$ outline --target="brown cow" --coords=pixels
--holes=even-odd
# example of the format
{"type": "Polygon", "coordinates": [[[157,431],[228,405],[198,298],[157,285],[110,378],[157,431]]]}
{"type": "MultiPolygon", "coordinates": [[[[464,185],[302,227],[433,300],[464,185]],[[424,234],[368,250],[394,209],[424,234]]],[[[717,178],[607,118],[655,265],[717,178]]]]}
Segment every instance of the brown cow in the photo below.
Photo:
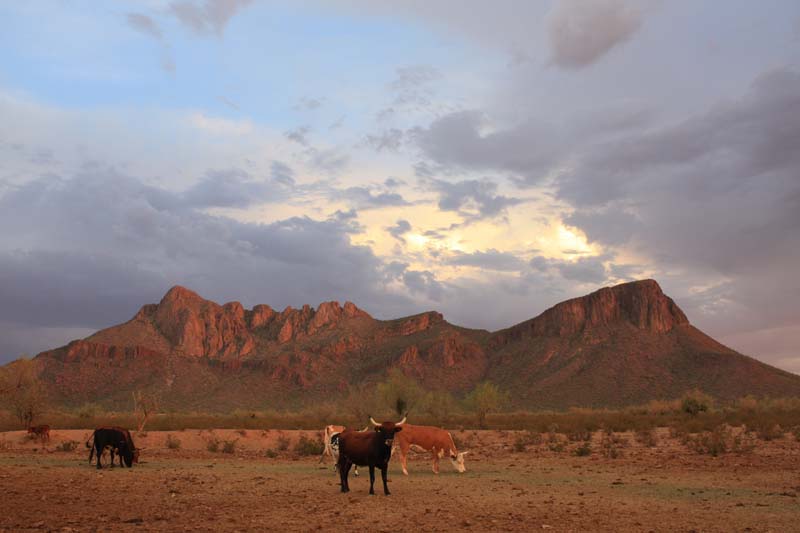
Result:
{"type": "Polygon", "coordinates": [[[403,474],[408,476],[407,463],[408,450],[431,452],[433,461],[433,473],[439,474],[439,460],[447,453],[454,467],[459,473],[465,472],[464,457],[468,452],[458,453],[451,434],[443,429],[430,426],[418,426],[406,424],[402,433],[396,437],[395,447],[399,452],[403,474]]]}
{"type": "Polygon", "coordinates": [[[50,440],[50,425],[39,425],[37,426],[32,426],[27,429],[27,434],[33,434],[35,438],[39,438],[42,442],[46,442],[50,440]]]}
{"type": "Polygon", "coordinates": [[[351,465],[369,466],[370,480],[370,489],[369,494],[374,495],[375,467],[380,468],[385,496],[390,494],[387,483],[387,473],[394,437],[397,433],[402,431],[406,416],[399,423],[386,422],[378,423],[370,416],[370,421],[375,427],[375,432],[361,432],[348,429],[339,435],[339,456],[338,465],[341,482],[341,493],[349,492],[348,475],[351,465]]]}

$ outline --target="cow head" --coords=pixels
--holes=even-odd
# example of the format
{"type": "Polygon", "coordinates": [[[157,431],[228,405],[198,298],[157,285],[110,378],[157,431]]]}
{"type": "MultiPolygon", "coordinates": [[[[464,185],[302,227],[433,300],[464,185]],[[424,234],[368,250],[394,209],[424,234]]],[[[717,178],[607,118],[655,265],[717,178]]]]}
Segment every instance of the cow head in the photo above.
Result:
{"type": "Polygon", "coordinates": [[[450,459],[455,469],[460,473],[465,473],[466,469],[464,462],[464,457],[468,452],[460,452],[462,453],[453,454],[451,453],[450,459]]]}
{"type": "Polygon", "coordinates": [[[374,427],[375,431],[379,433],[383,437],[385,445],[391,448],[393,443],[394,435],[403,430],[402,426],[406,421],[407,416],[397,423],[389,422],[378,423],[370,416],[370,422],[374,427]]]}

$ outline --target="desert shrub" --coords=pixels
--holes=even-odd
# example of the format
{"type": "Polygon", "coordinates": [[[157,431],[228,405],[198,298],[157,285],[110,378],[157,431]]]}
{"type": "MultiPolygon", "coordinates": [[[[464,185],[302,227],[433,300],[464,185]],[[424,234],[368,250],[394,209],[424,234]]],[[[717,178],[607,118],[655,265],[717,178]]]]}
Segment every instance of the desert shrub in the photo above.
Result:
{"type": "Polygon", "coordinates": [[[733,440],[732,430],[727,425],[721,425],[716,427],[713,431],[706,431],[699,434],[689,436],[686,442],[687,447],[692,451],[699,454],[717,456],[725,453],[730,450],[733,440]]]}
{"type": "Polygon", "coordinates": [[[731,446],[730,448],[733,453],[741,454],[750,453],[755,449],[757,443],[755,437],[744,431],[733,437],[731,446]]]}
{"type": "Polygon", "coordinates": [[[54,450],[61,452],[70,452],[75,451],[79,443],[77,441],[71,440],[67,440],[56,446],[54,450]]]}
{"type": "Polygon", "coordinates": [[[623,453],[621,449],[627,446],[627,441],[621,436],[609,430],[604,430],[602,434],[600,449],[603,456],[614,459],[617,458],[622,457],[623,453]]]}
{"type": "Polygon", "coordinates": [[[477,423],[480,428],[487,428],[486,424],[487,414],[498,410],[507,400],[507,394],[497,387],[498,386],[488,381],[484,381],[476,386],[465,398],[465,402],[476,415],[477,423]]]}
{"type": "Polygon", "coordinates": [[[591,446],[589,441],[584,441],[581,445],[575,448],[573,454],[577,456],[589,456],[591,453],[591,446]]]}
{"type": "Polygon", "coordinates": [[[321,455],[324,449],[324,445],[321,440],[310,438],[302,434],[294,448],[294,452],[300,456],[321,455]]]}
{"type": "Polygon", "coordinates": [[[219,452],[220,448],[220,442],[218,438],[214,437],[207,441],[206,446],[207,451],[214,453],[215,453],[219,452]]]}
{"type": "Polygon", "coordinates": [[[591,440],[592,432],[587,429],[579,429],[571,431],[567,434],[568,440],[572,442],[585,442],[591,440]]]}
{"type": "Polygon", "coordinates": [[[562,452],[564,449],[566,444],[559,433],[557,433],[558,425],[552,424],[549,431],[547,435],[547,446],[550,451],[557,452],[562,452]]]}
{"type": "Polygon", "coordinates": [[[246,437],[247,433],[248,432],[244,429],[236,429],[238,430],[234,431],[242,437],[246,437]]]}
{"type": "Polygon", "coordinates": [[[783,430],[780,425],[770,421],[765,421],[754,424],[753,429],[760,440],[766,441],[770,441],[783,438],[784,434],[783,430]]]}
{"type": "Polygon", "coordinates": [[[800,441],[800,426],[793,426],[790,431],[797,441],[800,441]]]}
{"type": "Polygon", "coordinates": [[[527,437],[524,433],[516,436],[512,447],[514,451],[520,453],[525,452],[529,443],[527,437]]]}
{"type": "Polygon", "coordinates": [[[277,440],[277,450],[280,451],[284,451],[288,450],[290,442],[289,438],[285,436],[281,435],[277,440]]]}
{"type": "Polygon", "coordinates": [[[168,434],[166,438],[166,445],[168,449],[180,449],[181,447],[181,440],[171,434],[168,434]]]}
{"type": "Polygon", "coordinates": [[[238,438],[233,440],[227,440],[223,441],[222,446],[222,452],[228,454],[233,454],[237,448],[238,438]]]}
{"type": "Polygon", "coordinates": [[[681,400],[681,410],[686,413],[692,416],[697,416],[699,413],[708,411],[712,404],[712,398],[698,390],[693,390],[684,395],[681,400]]]}
{"type": "Polygon", "coordinates": [[[649,447],[654,447],[658,445],[658,440],[655,429],[640,429],[635,432],[635,438],[638,443],[644,446],[649,447]]]}
{"type": "Polygon", "coordinates": [[[277,453],[274,449],[270,448],[270,449],[265,450],[264,455],[268,458],[276,458],[278,455],[278,451],[277,453]]]}

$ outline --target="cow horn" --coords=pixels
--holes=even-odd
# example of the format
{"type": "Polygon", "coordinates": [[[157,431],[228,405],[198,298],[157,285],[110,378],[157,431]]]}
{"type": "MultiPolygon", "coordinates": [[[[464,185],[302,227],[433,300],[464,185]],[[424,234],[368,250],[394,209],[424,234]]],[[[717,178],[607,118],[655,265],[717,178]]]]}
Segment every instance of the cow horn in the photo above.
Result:
{"type": "Polygon", "coordinates": [[[400,426],[404,424],[405,423],[407,418],[407,414],[405,415],[401,421],[395,424],[396,426],[400,426]]]}
{"type": "Polygon", "coordinates": [[[373,424],[375,426],[381,426],[381,424],[377,422],[370,416],[369,419],[372,425],[373,424]]]}

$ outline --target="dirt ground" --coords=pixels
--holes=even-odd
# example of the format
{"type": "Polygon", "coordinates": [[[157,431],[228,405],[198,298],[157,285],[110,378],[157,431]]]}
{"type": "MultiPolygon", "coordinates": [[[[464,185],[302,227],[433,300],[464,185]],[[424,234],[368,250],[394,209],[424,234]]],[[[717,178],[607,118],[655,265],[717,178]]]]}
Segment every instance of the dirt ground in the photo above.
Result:
{"type": "Polygon", "coordinates": [[[91,432],[83,430],[53,430],[49,444],[28,440],[22,432],[0,433],[0,531],[330,531],[334,530],[399,531],[650,531],[665,532],[800,531],[800,444],[791,436],[766,443],[761,441],[752,452],[715,457],[696,455],[661,429],[657,447],[647,448],[625,434],[621,457],[610,459],[599,453],[599,434],[593,437],[591,456],[579,457],[570,452],[579,444],[570,442],[563,451],[551,451],[545,443],[515,452],[516,432],[470,431],[453,432],[467,450],[467,473],[457,474],[445,460],[440,475],[432,474],[428,457],[416,454],[409,462],[410,477],[403,476],[395,458],[390,465],[390,497],[383,496],[378,475],[375,496],[369,496],[367,469],[351,481],[351,493],[341,494],[329,460],[320,465],[317,457],[299,457],[292,451],[300,435],[318,436],[312,432],[276,431],[191,430],[134,435],[137,446],[144,448],[141,463],[131,468],[96,469],[87,462],[88,452],[83,443],[91,432]],[[236,441],[233,453],[207,451],[209,441],[236,441]],[[57,445],[72,440],[80,443],[74,451],[55,451],[57,445]],[[181,442],[178,449],[167,448],[167,434],[181,442]]]}

